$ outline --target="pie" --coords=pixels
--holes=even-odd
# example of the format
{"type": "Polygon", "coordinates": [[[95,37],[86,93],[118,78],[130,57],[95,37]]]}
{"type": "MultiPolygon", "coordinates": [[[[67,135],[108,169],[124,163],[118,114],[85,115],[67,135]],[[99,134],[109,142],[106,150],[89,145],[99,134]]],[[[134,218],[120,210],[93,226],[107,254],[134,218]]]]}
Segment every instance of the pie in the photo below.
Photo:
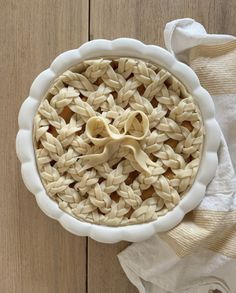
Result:
{"type": "Polygon", "coordinates": [[[165,69],[146,60],[126,57],[104,57],[84,61],[66,71],[56,79],[42,100],[34,119],[33,138],[37,165],[41,180],[49,197],[56,201],[61,209],[81,221],[110,226],[119,226],[150,222],[166,214],[176,206],[192,186],[199,167],[204,138],[204,128],[200,111],[197,102],[180,81],[165,69]]]}

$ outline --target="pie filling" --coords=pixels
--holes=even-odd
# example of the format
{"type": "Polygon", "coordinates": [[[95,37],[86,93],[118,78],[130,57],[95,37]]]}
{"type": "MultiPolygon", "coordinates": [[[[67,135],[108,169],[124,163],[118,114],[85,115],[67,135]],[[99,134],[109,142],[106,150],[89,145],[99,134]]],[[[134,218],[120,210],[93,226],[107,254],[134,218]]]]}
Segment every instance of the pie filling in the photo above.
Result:
{"type": "Polygon", "coordinates": [[[152,221],[165,214],[176,206],[192,185],[196,176],[200,162],[203,143],[204,129],[200,110],[194,98],[189,94],[184,85],[165,69],[146,61],[132,58],[115,57],[87,60],[70,69],[57,78],[43,99],[35,116],[33,135],[37,167],[48,196],[57,202],[60,208],[77,219],[93,223],[111,226],[120,226],[147,222],[152,221]]]}

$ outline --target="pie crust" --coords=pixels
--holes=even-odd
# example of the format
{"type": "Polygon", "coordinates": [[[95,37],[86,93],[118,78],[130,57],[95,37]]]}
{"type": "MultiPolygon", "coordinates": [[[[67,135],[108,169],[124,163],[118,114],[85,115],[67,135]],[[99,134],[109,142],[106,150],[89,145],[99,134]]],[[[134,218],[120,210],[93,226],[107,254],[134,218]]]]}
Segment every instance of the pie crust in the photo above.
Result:
{"type": "Polygon", "coordinates": [[[158,65],[141,59],[125,57],[104,57],[84,61],[68,70],[58,77],[50,88],[41,102],[34,119],[33,139],[38,170],[48,196],[57,202],[60,208],[74,217],[87,222],[111,226],[120,226],[153,221],[172,210],[191,187],[196,177],[201,157],[204,134],[204,130],[201,113],[195,99],[178,79],[165,69],[158,65]]]}

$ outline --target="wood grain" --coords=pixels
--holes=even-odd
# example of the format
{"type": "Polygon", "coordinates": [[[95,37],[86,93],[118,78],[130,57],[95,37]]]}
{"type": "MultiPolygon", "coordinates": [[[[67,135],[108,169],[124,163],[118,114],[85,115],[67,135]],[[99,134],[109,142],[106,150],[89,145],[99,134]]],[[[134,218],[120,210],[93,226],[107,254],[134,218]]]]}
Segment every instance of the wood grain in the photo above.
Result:
{"type": "MultiPolygon", "coordinates": [[[[136,38],[148,44],[157,44],[164,47],[163,31],[166,23],[174,19],[188,17],[193,18],[202,23],[210,33],[224,33],[236,35],[236,28],[234,24],[236,15],[236,1],[215,0],[149,0],[91,0],[90,7],[90,38],[93,39],[99,38],[112,39],[120,37],[129,37],[136,38]]],[[[88,275],[89,293],[102,292],[111,293],[119,293],[123,292],[127,293],[138,292],[129,282],[121,269],[116,254],[129,244],[127,243],[121,243],[114,245],[107,245],[101,244],[89,239],[88,254],[88,275]]]]}
{"type": "Polygon", "coordinates": [[[179,18],[189,17],[201,22],[210,33],[219,33],[236,34],[235,17],[236,2],[229,0],[143,0],[91,0],[90,33],[90,38],[102,38],[111,39],[119,37],[131,37],[136,38],[148,44],[157,44],[164,47],[163,31],[167,22],[179,18]]]}
{"type": "Polygon", "coordinates": [[[122,242],[115,244],[104,244],[96,242],[90,239],[88,241],[88,277],[88,292],[91,293],[128,293],[137,292],[137,289],[129,282],[124,273],[118,261],[117,254],[127,247],[130,244],[126,242],[122,242]]]}
{"type": "Polygon", "coordinates": [[[43,0],[37,1],[22,0],[16,1],[0,1],[1,6],[0,15],[0,35],[1,43],[0,58],[1,62],[0,73],[1,103],[0,111],[1,127],[0,153],[1,157],[0,180],[1,195],[0,214],[0,292],[13,293],[68,293],[86,292],[86,239],[77,237],[65,231],[59,224],[45,216],[37,206],[33,195],[29,193],[22,182],[18,160],[15,154],[15,137],[17,130],[17,118],[19,107],[26,97],[33,79],[43,70],[47,68],[51,62],[60,52],[77,47],[88,39],[88,0],[79,1],[75,0],[67,1],[60,0],[54,1],[43,0]]]}
{"type": "Polygon", "coordinates": [[[0,111],[1,127],[0,153],[1,157],[0,180],[1,201],[0,208],[0,292],[13,293],[100,293],[132,293],[137,291],[128,281],[118,262],[117,254],[129,244],[124,242],[114,245],[100,244],[90,239],[86,248],[86,239],[75,236],[65,231],[59,224],[45,216],[38,208],[34,198],[26,189],[22,181],[20,173],[20,165],[15,156],[15,137],[17,130],[17,118],[19,107],[27,95],[31,84],[36,75],[48,67],[53,58],[63,51],[77,47],[88,39],[88,34],[92,38],[105,38],[110,39],[123,36],[138,38],[146,43],[163,45],[163,30],[166,22],[176,18],[189,17],[194,18],[203,24],[210,33],[221,33],[236,34],[235,20],[236,14],[236,2],[229,0],[96,0],[8,0],[0,0],[1,7],[0,16],[0,35],[1,43],[0,58],[1,62],[0,71],[1,103],[0,111]],[[86,262],[86,251],[88,247],[88,258],[86,262]]]}

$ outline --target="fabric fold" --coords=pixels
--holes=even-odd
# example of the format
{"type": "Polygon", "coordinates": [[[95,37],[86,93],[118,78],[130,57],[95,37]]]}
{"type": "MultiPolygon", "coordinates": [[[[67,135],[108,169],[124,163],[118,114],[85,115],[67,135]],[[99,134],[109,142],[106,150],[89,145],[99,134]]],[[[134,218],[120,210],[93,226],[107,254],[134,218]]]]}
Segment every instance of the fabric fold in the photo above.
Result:
{"type": "Polygon", "coordinates": [[[218,290],[224,293],[236,292],[236,281],[234,276],[236,272],[236,216],[236,178],[234,169],[236,165],[236,138],[234,134],[236,125],[236,90],[233,85],[236,78],[236,41],[234,36],[224,35],[208,34],[203,26],[192,19],[187,18],[173,21],[167,24],[164,33],[166,47],[175,57],[191,66],[198,76],[202,85],[211,93],[216,109],[216,116],[222,131],[220,148],[218,152],[219,162],[215,177],[208,186],[205,197],[201,203],[194,211],[190,212],[178,226],[170,231],[156,235],[144,242],[132,244],[118,255],[120,263],[130,281],[143,293],[206,293],[210,290],[218,290]]]}

